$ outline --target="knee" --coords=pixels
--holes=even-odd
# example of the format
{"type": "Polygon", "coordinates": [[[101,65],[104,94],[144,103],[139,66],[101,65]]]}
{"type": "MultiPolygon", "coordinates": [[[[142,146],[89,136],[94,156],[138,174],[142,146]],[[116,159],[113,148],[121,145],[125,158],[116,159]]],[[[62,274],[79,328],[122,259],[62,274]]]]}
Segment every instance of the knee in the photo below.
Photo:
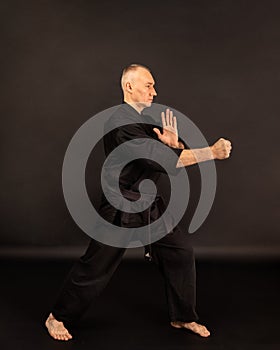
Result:
{"type": "Polygon", "coordinates": [[[172,263],[178,267],[183,266],[193,266],[195,262],[194,257],[194,252],[192,247],[185,247],[183,248],[177,249],[172,256],[172,263]]]}

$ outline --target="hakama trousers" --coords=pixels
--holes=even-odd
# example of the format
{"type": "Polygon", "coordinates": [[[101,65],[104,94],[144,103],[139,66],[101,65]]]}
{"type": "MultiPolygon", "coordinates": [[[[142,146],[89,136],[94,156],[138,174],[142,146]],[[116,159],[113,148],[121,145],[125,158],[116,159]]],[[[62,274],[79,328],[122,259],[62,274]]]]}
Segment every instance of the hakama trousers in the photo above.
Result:
{"type": "MultiPolygon", "coordinates": [[[[60,293],[54,305],[52,312],[56,319],[70,325],[77,322],[89,306],[104,289],[120,263],[126,248],[119,248],[106,245],[92,239],[85,253],[74,265],[63,285],[60,293]]],[[[197,321],[198,317],[195,310],[196,298],[196,281],[195,262],[193,249],[190,243],[189,234],[183,233],[177,226],[173,231],[158,241],[151,245],[152,260],[158,267],[164,278],[168,309],[170,321],[179,321],[188,322],[197,321]]]]}

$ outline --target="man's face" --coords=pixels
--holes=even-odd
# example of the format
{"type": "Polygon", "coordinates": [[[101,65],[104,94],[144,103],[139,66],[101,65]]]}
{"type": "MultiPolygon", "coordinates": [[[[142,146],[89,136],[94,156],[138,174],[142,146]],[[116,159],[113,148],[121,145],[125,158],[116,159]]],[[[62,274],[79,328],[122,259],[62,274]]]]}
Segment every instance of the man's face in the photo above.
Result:
{"type": "Polygon", "coordinates": [[[154,79],[149,71],[143,68],[138,68],[136,72],[133,80],[131,83],[131,97],[132,101],[142,108],[150,107],[153,101],[153,99],[157,94],[154,87],[155,83],[154,79]]]}

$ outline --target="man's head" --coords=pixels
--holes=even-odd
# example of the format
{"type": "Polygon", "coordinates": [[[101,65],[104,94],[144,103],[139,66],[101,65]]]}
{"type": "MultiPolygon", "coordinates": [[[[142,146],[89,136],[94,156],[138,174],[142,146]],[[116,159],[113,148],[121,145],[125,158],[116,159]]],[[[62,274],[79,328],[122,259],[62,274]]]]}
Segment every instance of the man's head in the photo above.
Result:
{"type": "Polygon", "coordinates": [[[132,64],[124,69],[122,74],[121,83],[122,88],[124,96],[124,101],[132,105],[140,112],[145,108],[151,106],[153,99],[157,94],[154,87],[155,82],[151,73],[149,69],[142,65],[136,64],[132,64]]]}

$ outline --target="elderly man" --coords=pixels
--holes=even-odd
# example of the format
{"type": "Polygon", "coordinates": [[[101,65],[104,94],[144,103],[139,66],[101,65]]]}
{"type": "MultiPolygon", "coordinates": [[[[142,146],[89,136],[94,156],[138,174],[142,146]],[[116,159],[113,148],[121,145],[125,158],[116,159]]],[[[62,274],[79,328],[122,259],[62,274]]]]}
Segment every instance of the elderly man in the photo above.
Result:
{"type": "MultiPolygon", "coordinates": [[[[178,138],[176,117],[174,117],[172,111],[168,110],[162,113],[162,119],[163,127],[162,132],[150,123],[144,124],[142,112],[145,108],[150,107],[156,94],[154,79],[149,69],[141,65],[133,64],[124,69],[121,81],[124,98],[124,103],[110,121],[113,126],[119,115],[130,121],[124,126],[115,128],[104,137],[104,145],[106,156],[119,145],[127,141],[138,139],[145,145],[145,140],[158,140],[171,148],[177,156],[175,161],[166,157],[164,161],[167,169],[176,172],[182,167],[186,167],[196,163],[214,159],[225,159],[229,157],[231,149],[231,143],[221,138],[210,147],[198,149],[184,149],[184,145],[178,138]]],[[[125,249],[104,244],[92,239],[86,252],[74,266],[64,284],[61,293],[45,323],[50,335],[55,339],[67,341],[73,337],[68,330],[74,322],[77,322],[94,297],[98,296],[105,287],[122,259],[125,249]]],[[[205,326],[197,323],[198,317],[195,308],[195,262],[192,248],[187,234],[180,231],[179,227],[175,227],[162,238],[152,243],[146,247],[146,256],[150,258],[156,263],[164,277],[170,321],[171,327],[188,329],[203,337],[208,337],[210,333],[205,326]]],[[[165,170],[155,162],[145,159],[138,160],[137,147],[127,146],[127,151],[135,155],[135,160],[126,165],[120,176],[119,184],[123,195],[129,199],[137,197],[138,185],[142,180],[147,178],[152,180],[156,183],[160,175],[165,170]]],[[[113,207],[104,197],[99,211],[100,215],[108,221],[119,226],[128,227],[131,217],[127,218],[127,214],[113,207]]],[[[165,209],[156,202],[148,213],[148,222],[156,220],[165,209]]],[[[151,148],[146,152],[158,152],[157,157],[165,157],[155,148],[151,148]]],[[[114,171],[110,174],[114,177],[114,171]]],[[[151,147],[149,142],[147,148],[151,147]]],[[[142,224],[138,222],[136,226],[142,224]]]]}

